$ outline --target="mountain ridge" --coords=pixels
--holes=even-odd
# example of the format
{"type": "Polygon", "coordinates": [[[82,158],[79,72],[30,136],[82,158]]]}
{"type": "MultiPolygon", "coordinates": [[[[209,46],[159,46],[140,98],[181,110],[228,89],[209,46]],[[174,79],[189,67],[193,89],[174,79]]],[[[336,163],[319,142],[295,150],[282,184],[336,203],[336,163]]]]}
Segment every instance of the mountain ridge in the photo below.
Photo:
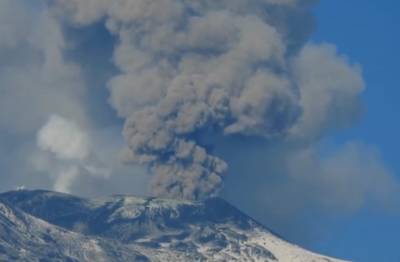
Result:
{"type": "MultiPolygon", "coordinates": [[[[307,251],[282,239],[268,229],[221,198],[212,198],[202,202],[153,198],[145,198],[121,195],[92,199],[87,199],[65,194],[42,190],[22,190],[0,193],[0,202],[25,215],[35,223],[42,221],[57,230],[63,231],[69,238],[80,237],[82,242],[97,243],[98,254],[102,254],[109,261],[133,261],[119,258],[131,256],[135,257],[135,261],[289,261],[329,261],[336,262],[341,260],[330,258],[307,251]]],[[[76,256],[78,261],[87,261],[84,256],[76,256]]],[[[93,257],[93,252],[89,247],[85,252],[93,257]]],[[[35,261],[27,257],[20,261],[35,261]]],[[[64,250],[61,245],[60,252],[64,250]]],[[[0,252],[2,246],[0,241],[0,252]]],[[[76,250],[74,254],[80,251],[76,250]]]]}

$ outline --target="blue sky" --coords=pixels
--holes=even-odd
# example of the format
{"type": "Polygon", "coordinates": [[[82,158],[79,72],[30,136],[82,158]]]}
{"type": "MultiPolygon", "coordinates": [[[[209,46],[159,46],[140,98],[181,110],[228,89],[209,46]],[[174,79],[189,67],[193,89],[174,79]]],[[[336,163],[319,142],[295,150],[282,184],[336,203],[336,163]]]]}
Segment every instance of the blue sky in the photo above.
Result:
{"type": "MultiPolygon", "coordinates": [[[[372,145],[379,149],[386,164],[400,180],[400,164],[398,150],[400,143],[398,136],[400,132],[400,124],[398,117],[400,106],[398,99],[400,94],[398,76],[399,78],[399,69],[398,62],[400,58],[399,48],[400,44],[400,36],[399,31],[400,17],[399,13],[400,3],[395,0],[367,1],[358,0],[346,1],[322,1],[316,11],[318,26],[317,31],[313,38],[319,42],[331,42],[336,44],[340,52],[346,54],[351,60],[362,64],[367,89],[363,97],[366,105],[366,112],[359,124],[353,128],[343,131],[335,136],[334,140],[338,143],[351,139],[359,140],[372,145]]],[[[332,234],[329,240],[314,246],[323,252],[358,261],[400,261],[400,254],[397,249],[400,241],[400,220],[399,216],[364,210],[350,218],[340,222],[340,226],[331,229],[332,234]]]]}

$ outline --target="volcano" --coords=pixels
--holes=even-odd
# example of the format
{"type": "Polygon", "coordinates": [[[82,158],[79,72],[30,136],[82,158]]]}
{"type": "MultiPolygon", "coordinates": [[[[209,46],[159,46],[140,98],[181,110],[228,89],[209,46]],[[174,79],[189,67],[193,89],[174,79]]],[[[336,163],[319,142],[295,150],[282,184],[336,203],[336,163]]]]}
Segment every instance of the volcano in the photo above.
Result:
{"type": "Polygon", "coordinates": [[[214,198],[201,202],[116,195],[102,198],[86,199],[70,195],[40,190],[20,190],[0,194],[0,261],[125,261],[234,261],[335,262],[342,261],[310,252],[284,240],[250,217],[246,215],[222,199],[214,198]]]}

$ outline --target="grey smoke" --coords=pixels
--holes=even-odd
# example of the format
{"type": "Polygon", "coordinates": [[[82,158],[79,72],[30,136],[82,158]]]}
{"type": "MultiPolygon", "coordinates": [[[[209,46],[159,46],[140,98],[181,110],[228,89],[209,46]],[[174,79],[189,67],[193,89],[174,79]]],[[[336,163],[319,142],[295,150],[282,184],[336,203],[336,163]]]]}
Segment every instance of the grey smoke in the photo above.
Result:
{"type": "Polygon", "coordinates": [[[2,171],[0,175],[1,183],[1,190],[8,190],[18,185],[23,184],[37,188],[50,187],[52,183],[44,176],[35,176],[35,171],[30,164],[30,156],[37,150],[35,140],[36,132],[51,114],[60,114],[73,119],[81,124],[89,121],[86,112],[84,100],[86,87],[83,83],[79,68],[80,67],[65,60],[63,54],[67,45],[64,38],[60,25],[38,1],[2,0],[0,4],[0,131],[0,150],[2,171]]]}
{"type": "Polygon", "coordinates": [[[28,4],[23,1],[2,0],[0,4],[0,75],[1,85],[0,108],[1,128],[11,133],[21,134],[25,135],[37,130],[49,115],[58,113],[75,119],[81,123],[87,122],[88,118],[82,105],[84,101],[85,88],[79,66],[68,62],[62,55],[67,45],[62,32],[61,26],[46,11],[38,12],[36,6],[28,4]]]}
{"type": "Polygon", "coordinates": [[[79,195],[96,196],[119,193],[142,195],[152,194],[173,197],[200,198],[217,193],[222,186],[221,196],[289,239],[304,244],[305,238],[315,231],[319,219],[325,229],[333,217],[351,214],[365,208],[381,208],[398,211],[399,184],[376,150],[362,143],[348,142],[326,149],[326,141],[331,133],[354,124],[364,112],[360,97],[364,88],[361,67],[337,51],[334,45],[315,43],[309,40],[314,28],[313,8],[319,1],[227,0],[182,1],[168,0],[1,0],[0,9],[0,191],[9,190],[21,185],[31,188],[53,188],[79,195]],[[83,128],[90,138],[90,151],[96,153],[96,158],[68,159],[57,157],[54,151],[40,149],[36,142],[37,134],[51,115],[58,115],[83,128]],[[110,177],[90,175],[100,170],[87,168],[88,162],[111,171],[110,177]],[[123,158],[134,164],[124,166],[120,161],[120,149],[129,148],[123,158]],[[126,119],[125,140],[120,132],[126,119]],[[152,193],[147,191],[150,178],[153,185],[152,193]]]}
{"type": "Polygon", "coordinates": [[[46,122],[51,115],[59,115],[85,128],[93,142],[91,150],[96,152],[96,160],[89,157],[91,164],[96,166],[96,171],[90,166],[86,166],[87,162],[81,164],[79,175],[72,179],[68,190],[75,194],[88,195],[101,195],[119,192],[144,194],[146,181],[142,170],[135,167],[129,169],[122,165],[117,157],[123,141],[119,123],[111,122],[103,116],[113,109],[105,108],[107,91],[105,87],[86,80],[87,75],[81,59],[77,62],[71,57],[71,50],[76,48],[74,40],[64,30],[64,26],[50,11],[43,1],[37,0],[28,1],[22,0],[1,0],[0,5],[0,160],[0,191],[13,189],[22,184],[30,188],[38,188],[55,189],[60,174],[65,174],[72,170],[70,165],[65,163],[72,160],[61,160],[55,157],[43,165],[38,169],[35,163],[43,155],[43,151],[36,144],[37,133],[46,122]],[[93,172],[104,174],[104,169],[113,171],[118,178],[112,181],[104,175],[92,176],[93,172]]]}
{"type": "Polygon", "coordinates": [[[303,145],[282,143],[267,144],[260,141],[242,140],[230,141],[218,145],[232,170],[227,178],[221,195],[260,221],[291,240],[306,245],[319,243],[332,235],[331,226],[335,225],[344,218],[351,217],[363,210],[394,215],[398,215],[400,208],[398,201],[400,186],[393,172],[385,164],[378,150],[372,146],[357,142],[351,142],[338,146],[322,146],[318,144],[303,145]]]}
{"type": "Polygon", "coordinates": [[[124,134],[130,150],[126,157],[132,162],[147,165],[153,175],[152,194],[160,196],[195,199],[201,199],[218,194],[224,179],[229,172],[228,164],[203,143],[200,138],[206,135],[260,137],[269,141],[291,140],[295,142],[316,140],[328,130],[345,126],[356,120],[360,112],[359,96],[363,89],[363,83],[359,68],[338,55],[332,46],[306,43],[313,28],[312,8],[318,1],[296,0],[279,1],[275,0],[229,1],[154,0],[82,1],[49,1],[52,13],[61,19],[76,26],[87,26],[103,20],[110,33],[118,38],[112,59],[121,72],[109,81],[110,102],[120,116],[126,119],[124,134]]]}

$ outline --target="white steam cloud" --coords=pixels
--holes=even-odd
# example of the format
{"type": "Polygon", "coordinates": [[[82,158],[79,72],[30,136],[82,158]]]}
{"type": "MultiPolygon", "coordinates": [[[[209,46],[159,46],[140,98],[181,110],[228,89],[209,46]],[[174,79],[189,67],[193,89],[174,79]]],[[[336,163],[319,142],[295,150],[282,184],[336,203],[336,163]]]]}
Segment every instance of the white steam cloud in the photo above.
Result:
{"type": "Polygon", "coordinates": [[[51,172],[55,172],[56,179],[54,185],[54,190],[62,192],[70,192],[74,182],[80,175],[87,175],[104,177],[108,177],[111,171],[106,168],[98,161],[92,149],[89,134],[82,129],[78,124],[70,120],[57,115],[52,115],[44,126],[39,131],[37,137],[37,145],[43,152],[47,152],[49,155],[41,155],[35,158],[35,166],[40,170],[51,172]]]}
{"type": "Polygon", "coordinates": [[[38,145],[41,149],[55,154],[59,159],[74,160],[83,160],[89,156],[89,147],[90,147],[88,134],[87,134],[75,123],[56,115],[52,115],[47,122],[39,131],[38,136],[38,145]]]}

